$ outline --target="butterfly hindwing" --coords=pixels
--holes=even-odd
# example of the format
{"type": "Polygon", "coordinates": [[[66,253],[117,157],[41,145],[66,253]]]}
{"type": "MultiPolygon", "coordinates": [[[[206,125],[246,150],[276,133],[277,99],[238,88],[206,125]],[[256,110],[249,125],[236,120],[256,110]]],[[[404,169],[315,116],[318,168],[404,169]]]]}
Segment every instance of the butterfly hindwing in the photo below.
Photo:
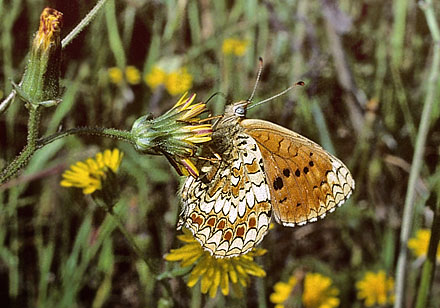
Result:
{"type": "Polygon", "coordinates": [[[263,120],[245,119],[239,123],[244,128],[244,132],[255,139],[262,155],[268,183],[272,198],[272,203],[275,219],[280,223],[287,226],[301,225],[311,221],[316,221],[317,217],[323,218],[328,211],[332,212],[338,206],[342,205],[350,196],[354,188],[354,182],[350,173],[343,163],[310,140],[285,128],[263,120]]]}
{"type": "Polygon", "coordinates": [[[255,140],[250,136],[238,133],[232,140],[230,160],[208,161],[200,168],[201,174],[199,178],[187,177],[182,189],[183,210],[181,214],[179,225],[190,229],[201,245],[215,256],[220,257],[232,257],[247,252],[262,240],[269,227],[271,214],[270,191],[265,175],[261,152],[255,140]]]}

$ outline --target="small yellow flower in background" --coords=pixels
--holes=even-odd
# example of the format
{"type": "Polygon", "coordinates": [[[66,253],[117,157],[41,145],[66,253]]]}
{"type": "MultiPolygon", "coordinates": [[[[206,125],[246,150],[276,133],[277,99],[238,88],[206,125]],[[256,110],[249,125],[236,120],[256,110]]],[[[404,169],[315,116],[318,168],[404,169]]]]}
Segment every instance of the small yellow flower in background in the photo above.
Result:
{"type": "MultiPolygon", "coordinates": [[[[431,231],[428,229],[421,229],[419,230],[418,230],[415,237],[411,238],[408,242],[408,246],[416,257],[426,257],[428,251],[429,243],[431,235],[431,231]]],[[[440,263],[440,247],[438,247],[437,254],[436,253],[437,259],[440,263]]]]}
{"type": "Polygon", "coordinates": [[[167,73],[163,70],[157,66],[154,66],[150,73],[146,75],[144,79],[147,85],[154,91],[159,85],[164,85],[169,94],[173,96],[177,95],[182,94],[188,91],[192,86],[193,77],[188,71],[186,67],[183,67],[169,73],[167,73]]]}
{"type": "Polygon", "coordinates": [[[123,80],[124,79],[122,70],[117,67],[112,67],[108,69],[108,74],[110,81],[111,82],[115,84],[121,84],[123,80]]]}
{"type": "Polygon", "coordinates": [[[288,299],[297,283],[297,279],[295,276],[291,276],[288,282],[287,283],[283,282],[279,282],[274,285],[274,291],[275,292],[270,295],[270,301],[275,304],[275,308],[283,308],[285,307],[285,303],[288,299]]]}
{"type": "Polygon", "coordinates": [[[2,99],[4,94],[4,93],[1,89],[0,91],[0,99],[2,99]]]}
{"type": "MultiPolygon", "coordinates": [[[[318,273],[306,273],[304,280],[303,291],[301,300],[304,307],[307,308],[334,308],[339,306],[340,301],[337,297],[340,291],[337,288],[332,286],[332,280],[328,277],[322,275],[318,273]]],[[[270,297],[270,301],[275,304],[275,308],[284,308],[289,301],[288,301],[291,296],[294,289],[299,283],[296,277],[292,275],[287,283],[283,282],[279,282],[274,285],[274,291],[270,297]]]]}
{"type": "Polygon", "coordinates": [[[171,95],[178,95],[187,92],[192,86],[192,84],[193,78],[191,74],[189,74],[186,67],[184,67],[168,74],[167,78],[165,82],[165,87],[170,94],[171,95]]]}
{"type": "Polygon", "coordinates": [[[328,277],[322,275],[318,273],[307,273],[305,277],[304,284],[304,290],[302,298],[303,303],[306,308],[331,308],[338,307],[340,302],[339,298],[337,298],[339,291],[336,287],[332,287],[332,280],[328,277]]]}
{"type": "Polygon", "coordinates": [[[90,158],[83,162],[78,162],[73,165],[71,165],[70,170],[65,171],[62,175],[63,179],[60,183],[61,186],[66,187],[77,187],[83,189],[83,194],[90,194],[102,188],[102,183],[106,178],[110,169],[113,173],[117,172],[123,157],[123,153],[116,149],[112,151],[107,149],[102,153],[97,153],[94,159],[90,158]]]}
{"type": "Polygon", "coordinates": [[[144,78],[144,79],[147,85],[153,90],[154,90],[159,86],[165,83],[165,81],[167,77],[167,73],[163,70],[157,66],[154,66],[150,73],[146,74],[144,78]]]}
{"type": "Polygon", "coordinates": [[[370,307],[374,305],[384,306],[388,304],[392,304],[394,301],[394,281],[392,277],[387,277],[384,271],[381,270],[376,273],[372,272],[367,272],[362,279],[356,283],[356,287],[358,290],[357,298],[362,300],[363,298],[366,306],[370,307]]]}
{"type": "Polygon", "coordinates": [[[141,80],[141,75],[139,70],[134,66],[127,66],[125,70],[125,76],[128,83],[134,85],[139,84],[141,80]]]}
{"type": "Polygon", "coordinates": [[[233,54],[236,56],[243,56],[247,50],[248,42],[247,40],[241,40],[233,38],[228,38],[223,41],[222,48],[222,53],[226,55],[233,54]]]}
{"type": "Polygon", "coordinates": [[[215,258],[202,248],[200,244],[193,236],[189,230],[183,229],[184,234],[179,236],[178,239],[186,244],[182,247],[177,249],[171,249],[170,253],[165,256],[166,261],[180,261],[180,266],[185,267],[195,265],[192,270],[187,283],[188,287],[194,287],[199,280],[201,281],[201,292],[205,294],[209,292],[210,297],[215,297],[219,286],[223,295],[228,295],[230,281],[235,292],[241,294],[241,287],[245,287],[249,284],[250,276],[263,277],[267,274],[253,259],[257,256],[261,256],[267,252],[263,249],[255,249],[249,253],[237,257],[227,258],[215,258]]]}

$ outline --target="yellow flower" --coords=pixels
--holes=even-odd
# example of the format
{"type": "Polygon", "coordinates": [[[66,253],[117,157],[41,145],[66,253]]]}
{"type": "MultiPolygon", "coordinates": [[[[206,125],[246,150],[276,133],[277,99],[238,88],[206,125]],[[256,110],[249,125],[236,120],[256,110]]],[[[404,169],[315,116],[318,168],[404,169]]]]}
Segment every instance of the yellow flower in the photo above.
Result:
{"type": "Polygon", "coordinates": [[[188,287],[194,287],[199,280],[201,281],[201,292],[205,294],[209,292],[210,297],[215,297],[219,286],[223,295],[229,295],[229,283],[239,295],[242,287],[246,287],[249,284],[250,276],[263,277],[266,275],[265,271],[257,264],[252,260],[257,256],[261,256],[267,252],[263,249],[255,249],[247,254],[236,257],[228,258],[216,258],[210,255],[210,253],[204,250],[199,243],[187,229],[183,229],[184,234],[177,237],[186,244],[182,247],[177,249],[173,249],[164,257],[168,261],[180,261],[180,266],[185,267],[195,265],[192,270],[187,283],[188,287]]]}
{"type": "Polygon", "coordinates": [[[102,188],[102,181],[106,179],[109,168],[113,173],[117,172],[124,154],[117,149],[111,151],[107,149],[102,153],[97,153],[94,159],[89,157],[85,162],[78,162],[70,167],[70,170],[65,171],[62,175],[63,179],[60,183],[61,186],[66,187],[75,187],[82,188],[84,194],[90,194],[102,188]]]}
{"type": "Polygon", "coordinates": [[[157,66],[156,67],[155,65],[149,74],[145,75],[144,79],[147,85],[153,90],[154,90],[160,85],[164,84],[167,77],[167,73],[157,66]]]}
{"type": "Polygon", "coordinates": [[[4,94],[4,93],[0,88],[0,99],[2,99],[4,94]]]}
{"type": "Polygon", "coordinates": [[[112,67],[108,69],[108,75],[111,82],[115,84],[121,84],[123,80],[123,72],[117,67],[112,67]]]}
{"type": "Polygon", "coordinates": [[[192,75],[188,73],[187,69],[188,68],[184,67],[168,74],[168,75],[165,81],[165,86],[170,95],[178,95],[186,92],[191,88],[193,79],[192,75]]]}
{"type": "MultiPolygon", "coordinates": [[[[429,243],[431,235],[431,231],[428,229],[421,229],[419,230],[418,230],[415,237],[411,238],[408,242],[408,246],[417,257],[426,257],[428,251],[429,243]]],[[[437,250],[437,259],[440,263],[440,245],[437,250]]]]}
{"type": "Polygon", "coordinates": [[[200,147],[196,144],[203,143],[211,140],[212,130],[212,125],[209,123],[203,123],[198,116],[207,111],[205,102],[193,103],[197,95],[193,94],[188,98],[186,92],[173,107],[163,115],[153,119],[145,115],[136,120],[133,125],[131,131],[134,141],[136,150],[146,154],[166,155],[166,157],[180,175],[191,175],[196,177],[200,174],[191,159],[200,147]]]}
{"type": "Polygon", "coordinates": [[[336,296],[339,294],[339,290],[336,288],[331,286],[333,281],[328,277],[322,275],[318,273],[307,273],[305,277],[304,286],[304,291],[302,297],[303,304],[307,308],[329,308],[338,307],[340,302],[336,296]]]}
{"type": "Polygon", "coordinates": [[[388,304],[392,304],[394,301],[394,281],[392,277],[387,277],[384,271],[382,269],[376,273],[372,272],[368,272],[364,275],[363,279],[356,283],[356,288],[359,290],[357,295],[358,299],[364,299],[366,307],[370,307],[374,305],[384,306],[388,304]]]}
{"type": "Polygon", "coordinates": [[[140,83],[141,79],[141,75],[138,69],[134,66],[127,66],[125,70],[125,74],[127,82],[130,84],[135,85],[140,83]]]}
{"type": "Polygon", "coordinates": [[[295,276],[291,276],[288,282],[287,283],[283,282],[279,282],[274,285],[274,291],[275,292],[270,295],[270,301],[275,304],[275,308],[283,308],[285,307],[285,303],[288,299],[297,283],[297,280],[295,276]]]}
{"type": "Polygon", "coordinates": [[[45,8],[42,13],[40,17],[40,23],[39,30],[34,39],[33,45],[37,48],[41,48],[45,53],[51,45],[59,44],[60,39],[59,34],[61,30],[63,14],[55,9],[49,8],[45,8]]]}
{"type": "Polygon", "coordinates": [[[227,55],[229,54],[233,54],[237,56],[243,56],[247,50],[248,42],[247,40],[241,40],[233,38],[229,38],[224,40],[222,46],[222,50],[223,54],[227,55]]]}

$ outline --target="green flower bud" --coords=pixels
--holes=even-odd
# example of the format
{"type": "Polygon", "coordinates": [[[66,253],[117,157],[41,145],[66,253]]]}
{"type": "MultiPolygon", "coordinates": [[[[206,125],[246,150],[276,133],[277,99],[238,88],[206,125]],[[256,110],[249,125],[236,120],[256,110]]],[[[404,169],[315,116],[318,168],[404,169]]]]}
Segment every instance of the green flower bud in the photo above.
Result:
{"type": "Polygon", "coordinates": [[[45,8],[40,17],[40,24],[39,29],[34,38],[25,72],[22,80],[19,86],[14,85],[18,95],[25,101],[31,104],[35,107],[39,105],[48,106],[56,105],[60,100],[58,99],[60,95],[59,86],[61,51],[61,40],[60,35],[62,23],[62,13],[56,10],[49,8],[45,8]]]}

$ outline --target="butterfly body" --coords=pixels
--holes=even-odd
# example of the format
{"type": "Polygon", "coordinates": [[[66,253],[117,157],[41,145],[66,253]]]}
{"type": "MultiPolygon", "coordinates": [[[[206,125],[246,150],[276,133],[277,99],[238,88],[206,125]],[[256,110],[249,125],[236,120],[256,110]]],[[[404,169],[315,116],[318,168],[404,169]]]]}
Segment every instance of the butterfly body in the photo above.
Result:
{"type": "Polygon", "coordinates": [[[278,223],[287,226],[293,226],[315,221],[344,203],[354,188],[354,182],[350,173],[343,163],[310,140],[287,129],[267,121],[252,119],[245,119],[247,101],[241,101],[226,107],[224,115],[213,126],[212,140],[204,149],[202,155],[211,156],[215,153],[221,158],[209,160],[200,160],[197,166],[201,173],[198,178],[188,177],[182,187],[182,194],[183,207],[178,226],[189,228],[202,246],[216,257],[230,257],[246,253],[261,241],[268,230],[272,215],[278,223]]]}

